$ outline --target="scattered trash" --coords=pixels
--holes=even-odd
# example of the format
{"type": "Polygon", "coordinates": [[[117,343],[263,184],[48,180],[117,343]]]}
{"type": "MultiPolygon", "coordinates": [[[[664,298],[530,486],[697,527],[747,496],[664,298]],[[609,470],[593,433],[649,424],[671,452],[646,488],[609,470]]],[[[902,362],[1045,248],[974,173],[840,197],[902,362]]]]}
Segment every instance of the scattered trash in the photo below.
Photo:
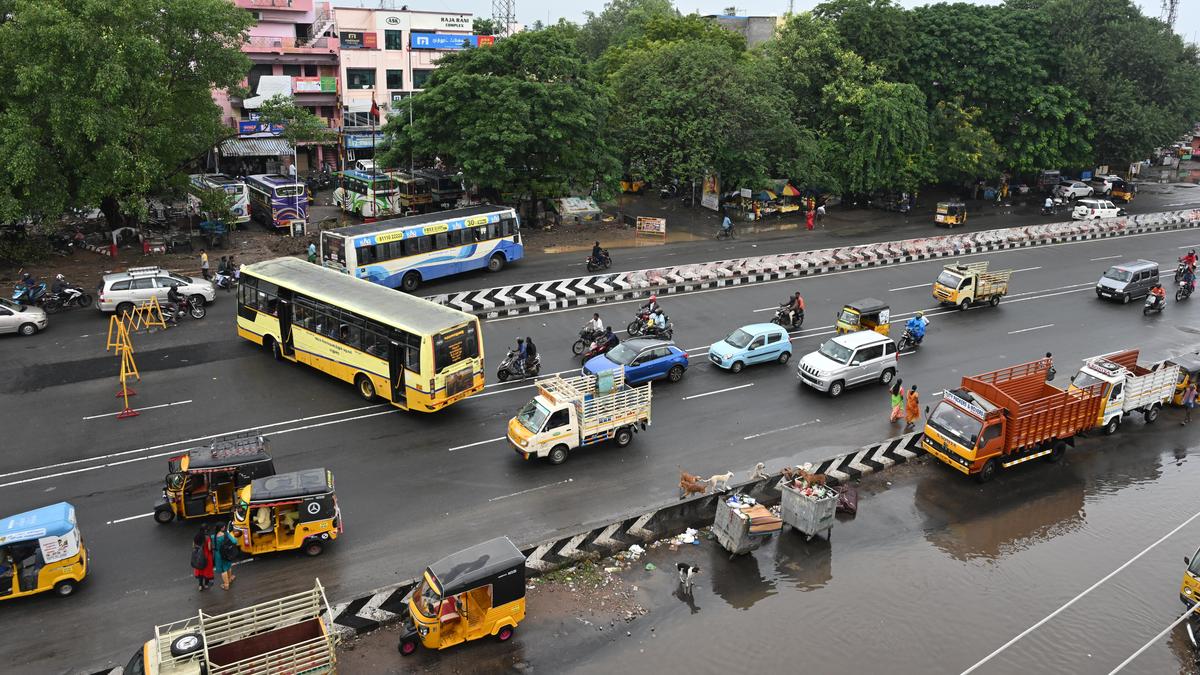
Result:
{"type": "Polygon", "coordinates": [[[633,555],[638,556],[642,555],[646,550],[638,544],[634,544],[628,549],[629,553],[633,555]]]}
{"type": "Polygon", "coordinates": [[[656,569],[656,565],[653,564],[655,563],[651,563],[647,562],[645,566],[645,570],[648,571],[653,571],[656,569]]]}

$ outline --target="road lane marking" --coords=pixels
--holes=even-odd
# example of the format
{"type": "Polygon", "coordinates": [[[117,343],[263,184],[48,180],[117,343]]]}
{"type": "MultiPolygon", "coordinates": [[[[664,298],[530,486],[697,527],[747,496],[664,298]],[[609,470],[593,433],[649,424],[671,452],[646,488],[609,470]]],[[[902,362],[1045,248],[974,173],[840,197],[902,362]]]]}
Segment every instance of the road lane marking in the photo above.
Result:
{"type": "Polygon", "coordinates": [[[1106,256],[1088,259],[1092,262],[1098,261],[1114,259],[1124,257],[1120,255],[1113,255],[1111,256],[1106,256]]]}
{"type": "Polygon", "coordinates": [[[503,436],[495,438],[489,439],[455,447],[449,448],[450,453],[454,451],[473,447],[505,440],[507,436],[503,436]]]}
{"type": "Polygon", "coordinates": [[[778,307],[765,307],[767,308],[756,309],[752,312],[756,313],[768,311],[773,311],[778,309],[778,307]]]}
{"type": "Polygon", "coordinates": [[[1052,323],[1011,331],[1007,333],[1010,335],[1033,331],[1054,326],[1055,324],[1052,323]]]}
{"type": "Polygon", "coordinates": [[[1042,266],[1034,266],[1036,267],[1022,268],[1012,270],[1012,273],[1022,272],[1027,271],[1032,271],[1042,269],[1042,266]]]}
{"type": "Polygon", "coordinates": [[[964,671],[960,675],[968,675],[1023,638],[1046,623],[1107,581],[1121,572],[1157,546],[1200,517],[1199,511],[1135,555],[1123,564],[1087,588],[1036,623],[1031,626],[964,671]]]}
{"type": "Polygon", "coordinates": [[[749,383],[747,384],[741,385],[691,396],[683,397],[682,400],[689,400],[727,392],[754,386],[754,383],[749,383]]]}
{"type": "Polygon", "coordinates": [[[1199,246],[1200,246],[1200,244],[1192,244],[1190,245],[1179,246],[1176,248],[1180,249],[1189,248],[1195,248],[1199,246]]]}
{"type": "Polygon", "coordinates": [[[153,516],[155,512],[146,513],[119,519],[107,521],[106,525],[111,525],[131,521],[137,519],[153,516]]]}
{"type": "Polygon", "coordinates": [[[489,499],[489,503],[525,494],[560,485],[567,483],[573,482],[572,477],[564,480],[541,486],[489,499]]]}
{"type": "MultiPolygon", "coordinates": [[[[176,402],[138,408],[134,409],[139,413],[143,411],[187,404],[193,402],[192,400],[185,400],[176,402]]],[[[119,415],[121,411],[109,413],[82,417],[83,420],[90,420],[119,415]]]]}
{"type": "Polygon", "coordinates": [[[820,422],[819,418],[785,427],[755,434],[744,437],[743,440],[749,440],[769,435],[780,432],[792,430],[820,422]]]}
{"type": "Polygon", "coordinates": [[[893,292],[918,288],[932,286],[932,282],[926,282],[920,284],[888,289],[888,292],[893,292]]]}

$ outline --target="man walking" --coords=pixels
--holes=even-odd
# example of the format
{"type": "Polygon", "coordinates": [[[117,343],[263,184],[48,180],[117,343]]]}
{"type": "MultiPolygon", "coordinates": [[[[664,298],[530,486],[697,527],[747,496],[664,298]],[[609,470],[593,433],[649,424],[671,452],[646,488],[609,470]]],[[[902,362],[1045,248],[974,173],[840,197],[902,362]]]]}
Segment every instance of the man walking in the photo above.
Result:
{"type": "Polygon", "coordinates": [[[310,242],[307,248],[308,263],[317,263],[317,248],[314,242],[310,242]]]}
{"type": "Polygon", "coordinates": [[[1197,387],[1195,383],[1191,383],[1185,391],[1181,401],[1184,408],[1184,418],[1180,425],[1187,425],[1191,420],[1192,410],[1195,408],[1197,400],[1197,387]]]}
{"type": "Polygon", "coordinates": [[[200,253],[200,259],[201,263],[200,266],[203,278],[207,280],[211,279],[210,272],[210,268],[208,255],[205,249],[202,249],[200,253]]]}

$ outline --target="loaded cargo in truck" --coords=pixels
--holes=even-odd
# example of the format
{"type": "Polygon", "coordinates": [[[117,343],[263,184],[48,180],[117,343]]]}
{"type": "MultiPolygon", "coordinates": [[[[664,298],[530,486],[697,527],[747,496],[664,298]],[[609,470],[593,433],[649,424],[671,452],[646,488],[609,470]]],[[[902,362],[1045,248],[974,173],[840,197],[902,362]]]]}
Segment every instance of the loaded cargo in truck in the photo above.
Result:
{"type": "Polygon", "coordinates": [[[126,675],[231,675],[301,673],[308,675],[322,675],[336,672],[335,639],[322,618],[322,612],[332,617],[321,582],[317,580],[311,590],[223,614],[209,614],[202,610],[195,617],[155,627],[154,637],[135,653],[122,672],[126,675]]]}
{"type": "Polygon", "coordinates": [[[545,458],[554,464],[561,464],[572,449],[611,440],[619,447],[626,447],[638,431],[646,429],[650,422],[651,406],[651,384],[634,387],[626,386],[622,368],[597,374],[570,378],[554,377],[537,383],[538,393],[509,423],[507,437],[512,448],[525,459],[533,457],[545,458]]]}
{"type": "Polygon", "coordinates": [[[922,447],[935,457],[965,474],[974,475],[981,483],[991,480],[999,470],[1042,457],[1052,462],[1060,459],[1077,434],[1095,426],[1103,403],[1103,384],[1064,391],[1046,382],[1052,359],[1047,358],[962,379],[960,387],[945,392],[943,398],[928,416],[922,440],[922,447]]]}
{"type": "Polygon", "coordinates": [[[937,302],[956,306],[963,310],[976,303],[988,303],[995,307],[1007,293],[1012,270],[988,271],[989,262],[968,263],[970,264],[956,263],[945,266],[933,285],[932,296],[937,302]]]}
{"type": "Polygon", "coordinates": [[[1095,425],[1102,427],[1105,434],[1112,434],[1116,432],[1124,416],[1137,412],[1142,414],[1146,423],[1151,423],[1156,420],[1162,406],[1168,403],[1173,396],[1180,376],[1180,366],[1167,363],[1159,364],[1153,368],[1142,367],[1138,362],[1139,350],[1123,350],[1085,360],[1081,369],[1072,379],[1071,390],[1084,389],[1097,384],[1103,386],[1102,395],[1105,401],[1095,425]]]}

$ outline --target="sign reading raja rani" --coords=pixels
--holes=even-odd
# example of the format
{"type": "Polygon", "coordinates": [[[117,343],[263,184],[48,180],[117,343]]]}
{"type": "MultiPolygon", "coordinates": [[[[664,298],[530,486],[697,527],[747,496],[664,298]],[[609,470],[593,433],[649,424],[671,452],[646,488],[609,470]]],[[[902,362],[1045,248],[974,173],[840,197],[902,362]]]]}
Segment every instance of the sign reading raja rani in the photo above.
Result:
{"type": "Polygon", "coordinates": [[[412,30],[448,30],[471,31],[473,23],[473,15],[468,13],[460,14],[447,14],[427,12],[410,12],[408,19],[412,30]]]}

